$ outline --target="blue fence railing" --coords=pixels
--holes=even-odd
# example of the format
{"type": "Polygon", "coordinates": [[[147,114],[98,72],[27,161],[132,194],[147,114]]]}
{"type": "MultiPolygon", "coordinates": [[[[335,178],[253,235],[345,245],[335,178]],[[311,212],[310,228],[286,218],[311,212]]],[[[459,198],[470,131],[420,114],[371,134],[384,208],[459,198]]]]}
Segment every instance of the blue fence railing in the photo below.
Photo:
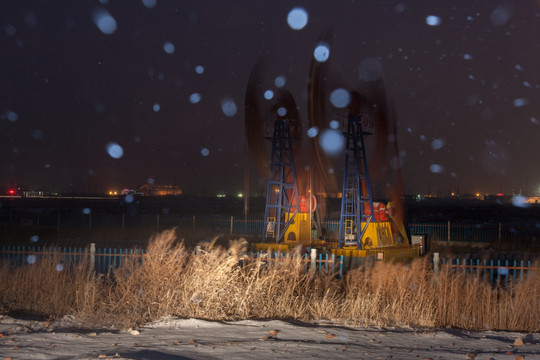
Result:
{"type": "MultiPolygon", "coordinates": [[[[0,260],[14,266],[32,265],[41,261],[47,257],[54,259],[56,268],[60,271],[79,263],[85,256],[97,273],[104,274],[121,266],[126,260],[143,259],[145,249],[127,249],[107,248],[91,250],[81,248],[61,247],[17,246],[1,245],[0,260]]],[[[469,259],[449,259],[444,258],[433,262],[434,266],[440,270],[445,269],[451,273],[488,281],[493,285],[498,284],[507,285],[511,282],[520,281],[529,277],[531,272],[540,270],[538,262],[533,263],[529,260],[469,259]]],[[[336,256],[332,254],[318,254],[313,260],[308,253],[301,253],[273,252],[251,252],[245,254],[244,261],[252,261],[259,260],[263,262],[265,266],[273,266],[290,257],[300,256],[305,265],[306,271],[312,271],[341,279],[345,270],[343,256],[336,256]]]]}
{"type": "MultiPolygon", "coordinates": [[[[141,258],[145,253],[145,249],[129,249],[105,248],[92,250],[80,248],[64,247],[53,247],[16,246],[2,245],[0,255],[0,260],[8,263],[13,266],[31,265],[41,261],[45,258],[50,258],[56,261],[55,266],[59,271],[71,266],[79,263],[83,257],[88,257],[88,264],[92,266],[97,273],[104,274],[108,273],[112,269],[117,269],[128,259],[141,258]]],[[[245,254],[245,261],[261,260],[267,267],[279,262],[289,257],[301,256],[301,261],[305,263],[306,271],[311,269],[325,275],[336,276],[341,280],[343,273],[343,256],[336,256],[332,254],[320,254],[314,259],[309,258],[307,253],[296,255],[295,253],[275,252],[251,252],[245,254]]]]}
{"type": "Polygon", "coordinates": [[[441,259],[441,267],[452,274],[461,275],[464,277],[472,277],[479,279],[489,280],[490,284],[501,284],[507,286],[511,282],[521,281],[525,278],[529,278],[532,270],[539,271],[538,263],[531,264],[531,261],[517,260],[469,259],[461,259],[441,259]]]}

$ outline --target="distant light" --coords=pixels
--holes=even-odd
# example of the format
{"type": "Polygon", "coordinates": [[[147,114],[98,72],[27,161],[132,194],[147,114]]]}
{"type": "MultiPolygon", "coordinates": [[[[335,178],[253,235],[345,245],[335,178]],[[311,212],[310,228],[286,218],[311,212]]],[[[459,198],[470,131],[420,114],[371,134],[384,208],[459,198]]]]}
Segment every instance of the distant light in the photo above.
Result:
{"type": "Polygon", "coordinates": [[[512,204],[517,207],[526,208],[524,207],[529,207],[530,204],[527,203],[527,198],[521,195],[514,195],[512,199],[512,204]]]}
{"type": "Polygon", "coordinates": [[[472,55],[468,54],[464,54],[463,57],[465,60],[470,60],[472,59],[472,55]]]}
{"type": "Polygon", "coordinates": [[[517,64],[515,67],[516,69],[520,71],[524,71],[523,67],[521,65],[517,64]]]}
{"type": "Polygon", "coordinates": [[[277,114],[282,117],[284,117],[287,113],[287,109],[284,107],[279,107],[277,111],[277,114]]]}
{"type": "Polygon", "coordinates": [[[502,197],[505,195],[502,193],[498,193],[497,195],[498,197],[502,197]]]}
{"type": "Polygon", "coordinates": [[[289,26],[294,30],[300,30],[304,28],[307,24],[308,20],[308,14],[306,10],[300,7],[294,7],[288,14],[287,21],[289,26]]]}
{"type": "Polygon", "coordinates": [[[221,107],[224,114],[228,117],[232,117],[236,115],[237,109],[237,107],[233,99],[229,98],[224,98],[221,103],[221,107]]]}
{"type": "Polygon", "coordinates": [[[106,148],[108,153],[112,158],[119,159],[123,156],[124,152],[121,146],[118,144],[114,142],[109,142],[111,143],[108,143],[106,148]]]}
{"type": "Polygon", "coordinates": [[[157,0],[142,0],[142,4],[143,3],[145,7],[150,8],[154,8],[157,4],[157,0]]]}
{"type": "Polygon", "coordinates": [[[307,133],[308,137],[313,138],[318,135],[319,131],[318,127],[311,127],[311,128],[307,130],[307,133]]]}
{"type": "Polygon", "coordinates": [[[196,65],[195,72],[198,74],[203,74],[205,70],[203,66],[199,65],[197,67],[196,65]]]}
{"type": "Polygon", "coordinates": [[[237,196],[239,198],[243,198],[243,194],[242,193],[238,193],[237,196]]]}
{"type": "Polygon", "coordinates": [[[57,264],[55,268],[57,272],[58,271],[59,272],[63,270],[64,268],[62,264],[57,264]]]}
{"type": "Polygon", "coordinates": [[[95,10],[92,15],[92,19],[98,28],[103,34],[110,35],[115,32],[117,28],[117,24],[115,20],[109,12],[105,8],[101,8],[95,10]]]}
{"type": "Polygon", "coordinates": [[[286,83],[286,79],[285,76],[281,75],[280,75],[276,77],[274,81],[275,86],[279,88],[283,87],[286,83]]]}
{"type": "Polygon", "coordinates": [[[17,192],[13,189],[9,189],[8,193],[10,194],[8,195],[13,195],[17,192]]]}
{"type": "Polygon", "coordinates": [[[540,124],[540,121],[534,117],[531,117],[530,120],[533,124],[538,125],[540,124]]]}
{"type": "Polygon", "coordinates": [[[129,194],[124,197],[124,202],[127,203],[132,203],[134,200],[134,196],[131,194],[129,194]]]}
{"type": "Polygon", "coordinates": [[[378,59],[370,57],[371,58],[366,58],[359,64],[358,69],[358,73],[359,79],[367,81],[375,81],[379,79],[383,74],[383,67],[381,63],[378,59]]]}
{"type": "Polygon", "coordinates": [[[83,208],[82,213],[86,215],[89,215],[91,213],[91,209],[89,208],[83,208]]]}
{"type": "Polygon", "coordinates": [[[330,53],[330,49],[327,43],[322,43],[316,46],[313,54],[315,59],[319,62],[324,62],[328,60],[330,53]]]}
{"type": "Polygon", "coordinates": [[[160,105],[157,103],[156,102],[153,106],[153,111],[155,112],[159,112],[160,110],[160,105]]]}
{"type": "Polygon", "coordinates": [[[330,121],[330,128],[334,129],[338,129],[339,127],[339,122],[335,120],[331,120],[333,121],[330,121]]]}
{"type": "Polygon", "coordinates": [[[343,136],[339,131],[328,129],[323,131],[319,137],[319,143],[326,154],[331,155],[337,155],[343,151],[345,141],[343,136]]]}
{"type": "Polygon", "coordinates": [[[38,129],[34,129],[32,133],[32,137],[37,140],[41,140],[43,138],[44,134],[42,130],[38,129]]]}
{"type": "Polygon", "coordinates": [[[33,235],[30,237],[30,241],[33,243],[35,243],[39,241],[39,236],[37,235],[33,235]]]}
{"type": "Polygon", "coordinates": [[[18,114],[12,111],[7,111],[5,115],[8,120],[12,122],[14,122],[18,120],[18,114]]]}
{"type": "Polygon", "coordinates": [[[225,198],[226,196],[226,194],[220,194],[222,193],[216,195],[218,196],[216,197],[221,198],[225,198]]]}
{"type": "Polygon", "coordinates": [[[405,9],[405,5],[401,3],[399,5],[398,3],[395,7],[395,11],[398,12],[403,12],[405,9]]]}
{"type": "Polygon", "coordinates": [[[445,141],[446,140],[438,138],[440,139],[435,139],[433,140],[431,145],[434,150],[438,150],[442,148],[445,144],[445,141]]]}
{"type": "Polygon", "coordinates": [[[529,100],[525,98],[518,98],[513,101],[513,105],[517,107],[521,107],[527,105],[529,102],[529,100]]]}
{"type": "Polygon", "coordinates": [[[163,47],[164,51],[168,54],[173,54],[175,50],[175,47],[170,41],[166,41],[163,45],[163,47]]]}
{"type": "Polygon", "coordinates": [[[12,25],[8,24],[5,28],[5,31],[8,36],[12,36],[16,34],[16,28],[12,25]]]}
{"type": "Polygon", "coordinates": [[[510,4],[506,3],[501,3],[496,7],[490,15],[490,19],[492,24],[495,26],[500,26],[504,25],[508,21],[511,16],[513,12],[513,10],[510,4]]]}
{"type": "Polygon", "coordinates": [[[441,18],[437,16],[433,15],[430,15],[426,17],[426,23],[430,26],[437,26],[441,24],[441,18]]]}
{"type": "Polygon", "coordinates": [[[34,264],[36,262],[37,258],[35,255],[29,255],[26,260],[28,264],[34,264]]]}
{"type": "Polygon", "coordinates": [[[343,108],[348,106],[350,102],[350,95],[348,90],[341,88],[339,88],[335,90],[330,94],[330,101],[334,107],[339,108],[343,108]]]}
{"type": "Polygon", "coordinates": [[[201,101],[202,97],[200,93],[192,93],[189,98],[189,101],[194,104],[199,103],[201,101]]]}
{"type": "Polygon", "coordinates": [[[209,149],[205,148],[202,148],[201,151],[201,155],[205,157],[208,156],[210,152],[209,149]]]}
{"type": "Polygon", "coordinates": [[[444,167],[442,165],[438,164],[433,164],[431,165],[430,166],[430,171],[433,173],[442,173],[444,171],[444,167]]]}
{"type": "Polygon", "coordinates": [[[271,100],[273,98],[274,94],[275,93],[271,90],[266,90],[264,93],[264,98],[267,100],[271,100]]]}

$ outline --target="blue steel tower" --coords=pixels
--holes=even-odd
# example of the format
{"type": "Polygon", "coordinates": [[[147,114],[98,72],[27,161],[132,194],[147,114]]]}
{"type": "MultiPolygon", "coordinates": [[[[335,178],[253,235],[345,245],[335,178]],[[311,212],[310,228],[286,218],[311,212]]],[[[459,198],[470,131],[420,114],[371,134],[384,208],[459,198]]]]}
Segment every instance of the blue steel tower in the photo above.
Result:
{"type": "Polygon", "coordinates": [[[265,211],[265,224],[262,237],[264,243],[272,240],[278,243],[283,240],[286,230],[293,221],[296,215],[299,211],[298,193],[292,145],[292,140],[290,133],[289,121],[284,118],[277,118],[274,123],[274,129],[272,139],[271,137],[272,145],[270,160],[270,168],[265,211]]]}
{"type": "Polygon", "coordinates": [[[364,138],[372,133],[363,130],[362,118],[360,114],[349,114],[347,121],[346,146],[345,149],[345,164],[343,181],[341,211],[339,230],[339,248],[346,246],[356,246],[357,249],[363,249],[362,239],[370,222],[374,221],[374,210],[372,193],[364,144],[364,138]],[[370,210],[369,215],[365,215],[365,210],[369,207],[370,210]]]}

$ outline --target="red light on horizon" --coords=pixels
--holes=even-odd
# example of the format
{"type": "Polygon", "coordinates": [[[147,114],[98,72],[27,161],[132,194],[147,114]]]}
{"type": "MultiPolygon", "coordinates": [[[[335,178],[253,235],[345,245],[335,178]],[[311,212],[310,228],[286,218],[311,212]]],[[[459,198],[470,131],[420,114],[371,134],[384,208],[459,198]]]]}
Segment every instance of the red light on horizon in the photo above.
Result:
{"type": "Polygon", "coordinates": [[[13,189],[9,189],[8,194],[13,195],[15,194],[15,190],[13,189]]]}
{"type": "Polygon", "coordinates": [[[502,197],[505,195],[502,193],[498,193],[497,196],[502,197]]]}

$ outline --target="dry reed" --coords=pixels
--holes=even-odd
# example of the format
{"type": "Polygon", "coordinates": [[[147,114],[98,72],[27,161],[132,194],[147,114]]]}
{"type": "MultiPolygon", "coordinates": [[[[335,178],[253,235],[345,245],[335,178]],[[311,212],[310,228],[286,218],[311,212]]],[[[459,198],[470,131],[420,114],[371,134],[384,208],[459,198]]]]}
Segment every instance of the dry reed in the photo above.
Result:
{"type": "Polygon", "coordinates": [[[382,263],[349,271],[343,280],[308,272],[300,256],[289,256],[282,261],[271,261],[267,259],[249,259],[244,256],[247,244],[244,240],[232,241],[227,249],[212,243],[206,244],[198,256],[187,252],[183,244],[177,242],[174,231],[170,229],[152,238],[143,257],[134,256],[123,262],[122,266],[105,276],[92,275],[86,262],[62,271],[57,270],[58,259],[53,256],[31,265],[15,268],[5,265],[0,268],[0,311],[19,311],[55,317],[73,313],[95,324],[109,324],[125,327],[159,319],[166,315],[214,320],[267,319],[329,320],[344,324],[367,325],[449,326],[467,329],[490,329],[538,332],[540,328],[540,278],[534,276],[502,288],[474,278],[468,278],[442,271],[436,279],[427,260],[419,259],[408,264],[394,263],[382,263]]]}

